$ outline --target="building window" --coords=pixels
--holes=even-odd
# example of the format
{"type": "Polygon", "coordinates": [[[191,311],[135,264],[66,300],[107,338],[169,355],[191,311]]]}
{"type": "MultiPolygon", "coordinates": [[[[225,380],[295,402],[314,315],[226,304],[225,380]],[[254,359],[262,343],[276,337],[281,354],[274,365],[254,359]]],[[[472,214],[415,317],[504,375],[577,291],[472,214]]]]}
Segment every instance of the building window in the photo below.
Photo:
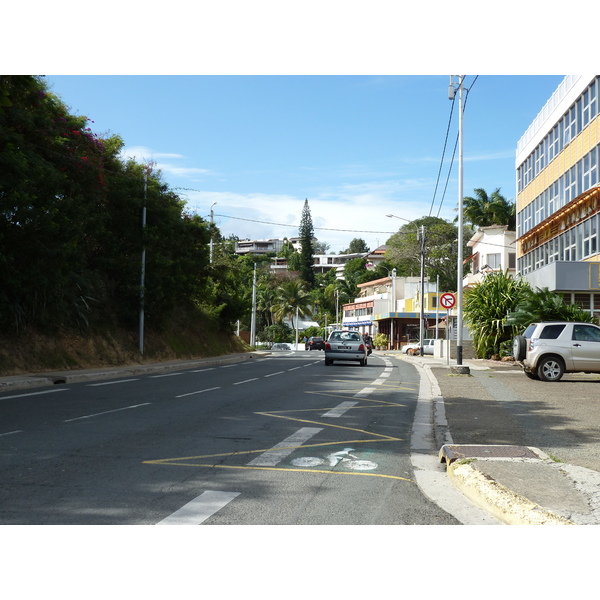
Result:
{"type": "Polygon", "coordinates": [[[512,252],[508,252],[508,268],[511,269],[515,269],[516,265],[516,253],[512,252]]]}
{"type": "Polygon", "coordinates": [[[578,305],[581,309],[589,310],[591,301],[589,293],[575,293],[574,303],[578,305]]]}
{"type": "Polygon", "coordinates": [[[487,264],[490,268],[495,269],[501,268],[501,254],[499,253],[495,253],[493,254],[487,254],[486,260],[487,264]]]}

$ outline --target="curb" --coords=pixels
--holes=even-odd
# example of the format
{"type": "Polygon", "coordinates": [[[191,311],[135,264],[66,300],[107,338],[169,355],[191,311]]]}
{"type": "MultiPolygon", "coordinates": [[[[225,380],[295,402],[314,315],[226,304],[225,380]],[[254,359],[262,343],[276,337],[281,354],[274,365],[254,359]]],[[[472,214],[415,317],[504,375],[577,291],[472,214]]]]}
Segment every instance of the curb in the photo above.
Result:
{"type": "Polygon", "coordinates": [[[156,373],[166,373],[182,369],[203,366],[209,366],[234,363],[253,359],[266,354],[259,351],[254,351],[243,354],[239,353],[217,357],[166,362],[118,366],[86,370],[60,371],[29,375],[17,375],[0,378],[0,392],[16,389],[23,389],[81,382],[109,379],[115,377],[132,376],[156,373]]]}
{"type": "Polygon", "coordinates": [[[469,499],[504,523],[511,525],[574,525],[575,523],[544,508],[497,482],[480,471],[475,464],[463,461],[457,461],[447,465],[447,474],[457,488],[469,499]]]}

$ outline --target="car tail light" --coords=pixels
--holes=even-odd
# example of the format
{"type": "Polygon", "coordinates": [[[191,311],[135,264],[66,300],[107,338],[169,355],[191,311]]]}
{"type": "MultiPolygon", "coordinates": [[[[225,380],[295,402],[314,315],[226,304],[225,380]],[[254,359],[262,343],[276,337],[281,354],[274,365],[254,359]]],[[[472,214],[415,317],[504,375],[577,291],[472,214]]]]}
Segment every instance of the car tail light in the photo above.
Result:
{"type": "Polygon", "coordinates": [[[327,350],[331,350],[331,346],[329,342],[326,342],[325,345],[325,349],[327,350]]]}
{"type": "Polygon", "coordinates": [[[365,348],[364,344],[360,344],[359,349],[359,351],[364,351],[365,349],[365,348]]]}

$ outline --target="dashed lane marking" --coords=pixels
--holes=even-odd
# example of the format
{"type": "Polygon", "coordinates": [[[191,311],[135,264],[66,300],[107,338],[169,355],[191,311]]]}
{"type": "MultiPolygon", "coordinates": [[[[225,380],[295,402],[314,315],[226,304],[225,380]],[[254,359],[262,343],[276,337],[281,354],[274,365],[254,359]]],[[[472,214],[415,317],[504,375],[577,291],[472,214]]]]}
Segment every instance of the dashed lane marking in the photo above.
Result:
{"type": "Polygon", "coordinates": [[[236,492],[205,491],[199,496],[156,524],[157,525],[198,525],[204,522],[238,496],[241,494],[236,492]]]}

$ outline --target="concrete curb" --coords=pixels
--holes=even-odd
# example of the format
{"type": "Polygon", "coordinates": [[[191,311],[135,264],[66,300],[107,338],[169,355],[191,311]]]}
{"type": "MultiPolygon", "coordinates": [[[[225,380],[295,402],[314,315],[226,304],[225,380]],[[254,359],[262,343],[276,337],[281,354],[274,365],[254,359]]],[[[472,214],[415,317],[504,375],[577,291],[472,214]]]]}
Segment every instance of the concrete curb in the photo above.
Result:
{"type": "Polygon", "coordinates": [[[58,371],[41,374],[8,376],[0,378],[0,392],[15,389],[24,389],[62,384],[101,380],[119,377],[126,377],[160,373],[167,373],[188,368],[203,367],[240,362],[269,354],[259,351],[240,353],[207,358],[144,364],[127,365],[86,370],[58,371]]]}
{"type": "Polygon", "coordinates": [[[501,521],[510,525],[574,525],[575,523],[544,508],[499,483],[479,470],[475,463],[464,461],[457,461],[447,465],[447,473],[455,486],[467,497],[478,506],[484,509],[501,521]]]}

